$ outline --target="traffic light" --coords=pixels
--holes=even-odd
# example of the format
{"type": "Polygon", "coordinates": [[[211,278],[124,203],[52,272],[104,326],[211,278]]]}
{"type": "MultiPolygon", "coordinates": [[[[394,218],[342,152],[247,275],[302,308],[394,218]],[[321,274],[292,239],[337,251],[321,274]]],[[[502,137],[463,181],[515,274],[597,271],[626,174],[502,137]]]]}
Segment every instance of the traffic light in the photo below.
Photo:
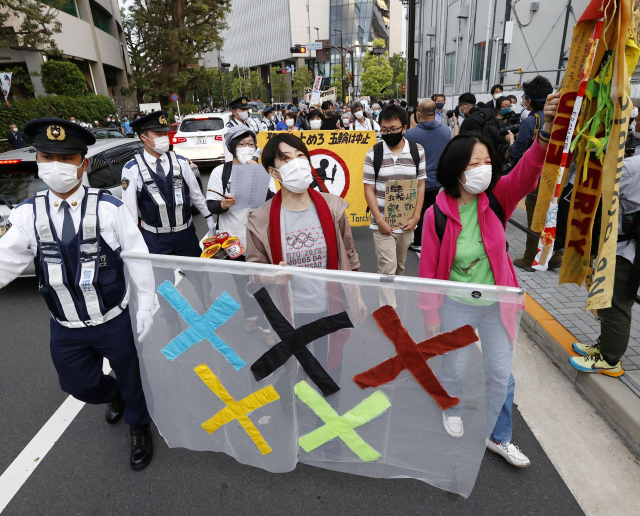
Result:
{"type": "Polygon", "coordinates": [[[286,74],[287,72],[287,70],[285,69],[279,69],[274,72],[277,74],[286,74]]]}
{"type": "Polygon", "coordinates": [[[290,48],[291,53],[304,54],[308,53],[307,52],[307,47],[303,45],[297,44],[290,48]]]}
{"type": "Polygon", "coordinates": [[[220,71],[223,73],[229,73],[230,68],[230,64],[228,63],[220,63],[220,71]]]}
{"type": "Polygon", "coordinates": [[[403,95],[406,91],[406,86],[404,85],[403,84],[402,89],[403,95]]]}

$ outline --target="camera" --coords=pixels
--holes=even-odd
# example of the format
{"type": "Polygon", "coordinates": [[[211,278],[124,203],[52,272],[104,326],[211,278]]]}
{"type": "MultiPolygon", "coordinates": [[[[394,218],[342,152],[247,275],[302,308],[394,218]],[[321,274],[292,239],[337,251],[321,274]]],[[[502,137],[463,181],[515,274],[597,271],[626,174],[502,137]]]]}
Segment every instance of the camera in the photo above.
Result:
{"type": "Polygon", "coordinates": [[[461,116],[460,115],[458,107],[457,106],[452,110],[448,110],[447,113],[447,118],[451,119],[455,113],[456,118],[457,117],[461,116]]]}
{"type": "Polygon", "coordinates": [[[521,124],[519,123],[515,123],[517,124],[508,125],[499,130],[499,135],[503,137],[507,136],[507,135],[510,130],[513,134],[517,134],[519,130],[521,124]]]}

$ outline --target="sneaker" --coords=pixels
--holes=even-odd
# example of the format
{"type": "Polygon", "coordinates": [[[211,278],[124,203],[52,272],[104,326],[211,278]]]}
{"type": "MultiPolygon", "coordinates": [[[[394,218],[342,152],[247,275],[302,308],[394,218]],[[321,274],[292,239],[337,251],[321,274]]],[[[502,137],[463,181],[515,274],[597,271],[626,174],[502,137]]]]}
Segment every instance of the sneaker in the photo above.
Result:
{"type": "Polygon", "coordinates": [[[461,417],[447,417],[445,412],[443,410],[443,422],[445,429],[450,436],[456,438],[460,438],[464,435],[463,423],[461,417]]]}
{"type": "Polygon", "coordinates": [[[513,265],[522,269],[528,272],[536,272],[536,270],[531,267],[531,263],[527,264],[527,262],[525,262],[524,258],[519,258],[514,260],[513,261],[513,265]]]}
{"type": "Polygon", "coordinates": [[[487,449],[492,452],[502,456],[511,464],[518,467],[526,467],[530,465],[530,461],[527,456],[522,453],[517,446],[510,442],[502,443],[497,443],[487,438],[487,449]]]}
{"type": "Polygon", "coordinates": [[[623,376],[624,372],[621,365],[621,361],[614,365],[610,365],[600,354],[590,356],[584,357],[570,357],[569,361],[572,366],[579,371],[589,373],[598,373],[613,377],[623,376]]]}
{"type": "Polygon", "coordinates": [[[599,337],[594,345],[588,345],[577,342],[574,342],[572,345],[573,350],[580,355],[585,357],[589,356],[600,355],[600,337],[599,337]]]}
{"type": "Polygon", "coordinates": [[[409,250],[416,252],[421,252],[421,245],[416,245],[412,244],[409,246],[409,250]]]}

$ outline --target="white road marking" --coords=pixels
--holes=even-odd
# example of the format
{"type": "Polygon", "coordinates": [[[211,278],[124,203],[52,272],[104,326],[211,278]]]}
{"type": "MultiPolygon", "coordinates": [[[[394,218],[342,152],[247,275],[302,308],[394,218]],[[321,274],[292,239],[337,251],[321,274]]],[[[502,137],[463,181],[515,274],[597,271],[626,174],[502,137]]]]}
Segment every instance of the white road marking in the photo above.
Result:
{"type": "MultiPolygon", "coordinates": [[[[85,404],[73,397],[69,396],[3,473],[0,477],[0,513],[4,510],[33,472],[69,426],[85,404]]],[[[107,375],[111,370],[108,360],[104,358],[103,371],[107,375]]]]}
{"type": "MultiPolygon", "coordinates": [[[[597,413],[592,405],[578,392],[576,388],[539,347],[535,345],[525,333],[521,331],[514,351],[513,374],[516,380],[515,401],[525,421],[587,516],[624,515],[639,514],[638,489],[640,482],[640,467],[619,436],[597,413]]],[[[513,435],[513,443],[518,445],[518,434],[513,435]]]]}

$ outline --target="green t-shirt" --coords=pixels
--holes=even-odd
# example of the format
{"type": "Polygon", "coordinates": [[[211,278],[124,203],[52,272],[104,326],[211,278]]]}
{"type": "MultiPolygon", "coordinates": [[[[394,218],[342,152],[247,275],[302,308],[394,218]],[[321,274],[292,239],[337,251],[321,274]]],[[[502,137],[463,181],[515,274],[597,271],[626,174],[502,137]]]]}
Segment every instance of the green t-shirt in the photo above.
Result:
{"type": "MultiPolygon", "coordinates": [[[[456,254],[451,271],[449,280],[468,283],[495,285],[495,279],[484,246],[478,221],[477,208],[477,198],[465,206],[459,208],[462,229],[457,239],[457,247],[456,254]]],[[[468,304],[478,305],[492,304],[471,298],[450,296],[456,301],[468,304]]]]}

